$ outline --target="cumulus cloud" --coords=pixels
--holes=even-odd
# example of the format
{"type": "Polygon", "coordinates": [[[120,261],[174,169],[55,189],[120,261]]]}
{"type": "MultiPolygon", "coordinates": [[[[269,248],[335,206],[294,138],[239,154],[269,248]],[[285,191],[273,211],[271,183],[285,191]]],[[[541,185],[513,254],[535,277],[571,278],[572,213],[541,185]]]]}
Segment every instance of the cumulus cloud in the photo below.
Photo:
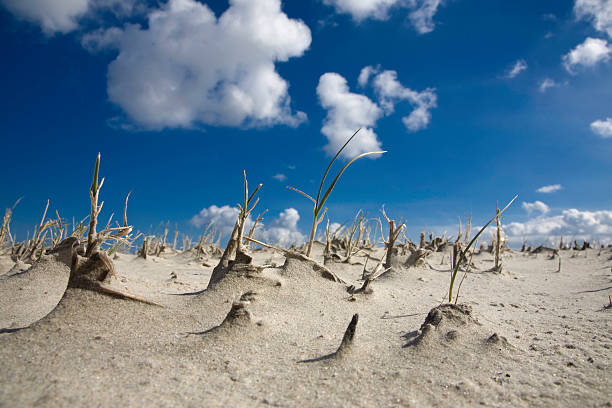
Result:
{"type": "Polygon", "coordinates": [[[212,204],[209,208],[204,208],[197,214],[192,217],[189,222],[194,226],[199,228],[211,224],[218,231],[225,235],[231,234],[239,212],[238,208],[227,205],[220,207],[212,204]]]}
{"type": "Polygon", "coordinates": [[[293,208],[288,208],[280,213],[277,219],[273,220],[270,227],[265,227],[258,231],[258,236],[260,236],[267,242],[286,247],[292,244],[300,245],[305,241],[305,237],[298,229],[297,224],[300,218],[298,211],[293,208]]]}
{"type": "Polygon", "coordinates": [[[554,185],[549,185],[543,186],[537,189],[536,192],[541,193],[547,194],[552,193],[558,191],[562,189],[562,185],[558,184],[552,184],[554,185]]]}
{"type": "Polygon", "coordinates": [[[108,98],[121,107],[134,122],[146,128],[159,129],[166,127],[189,127],[201,124],[233,126],[265,126],[277,124],[296,126],[305,120],[304,112],[292,113],[288,92],[289,84],[275,71],[275,62],[301,56],[311,43],[310,29],[301,21],[290,19],[282,12],[280,0],[231,0],[229,8],[218,18],[206,5],[194,0],[170,0],[159,8],[148,13],[148,26],[127,25],[118,41],[118,57],[108,66],[108,98]]]}
{"type": "Polygon", "coordinates": [[[509,69],[506,75],[507,78],[512,79],[519,75],[522,71],[526,70],[528,67],[527,63],[522,59],[518,59],[515,63],[510,70],[509,69]]]}
{"type": "Polygon", "coordinates": [[[405,87],[397,80],[397,71],[387,70],[376,75],[373,80],[373,86],[383,108],[387,114],[392,113],[397,102],[404,100],[408,101],[415,107],[409,116],[403,117],[402,120],[407,129],[414,132],[426,128],[431,119],[430,109],[437,107],[437,97],[434,89],[429,88],[421,92],[418,92],[405,87]]]}
{"type": "Polygon", "coordinates": [[[591,21],[594,27],[599,31],[606,32],[612,38],[612,1],[608,0],[576,0],[574,7],[574,12],[577,18],[591,21]]]}
{"type": "Polygon", "coordinates": [[[540,92],[545,93],[548,89],[553,88],[559,86],[555,81],[549,78],[546,78],[540,82],[539,88],[540,92]]]}
{"type": "Polygon", "coordinates": [[[347,82],[342,76],[336,73],[325,73],[320,78],[317,88],[317,94],[321,104],[328,112],[321,131],[328,138],[328,144],[323,148],[328,154],[333,155],[357,129],[362,128],[357,137],[347,147],[342,153],[344,157],[349,158],[364,152],[381,150],[381,145],[373,128],[379,118],[384,114],[377,104],[370,100],[367,96],[350,92],[347,82]]]}
{"type": "Polygon", "coordinates": [[[588,37],[584,42],[576,47],[563,57],[563,64],[569,73],[575,73],[574,69],[578,66],[592,67],[601,62],[606,62],[610,60],[610,55],[612,52],[612,48],[606,40],[588,37]]]}
{"type": "Polygon", "coordinates": [[[287,176],[281,173],[277,174],[271,177],[281,182],[285,181],[287,178],[287,176]]]}
{"type": "Polygon", "coordinates": [[[530,215],[535,212],[537,213],[544,214],[549,213],[550,209],[546,204],[541,201],[536,201],[531,203],[529,202],[523,202],[522,205],[523,209],[525,209],[528,215],[530,215]]]}
{"type": "Polygon", "coordinates": [[[437,97],[434,89],[428,88],[421,92],[415,91],[405,87],[397,80],[397,72],[390,70],[380,71],[379,67],[366,66],[361,71],[358,78],[358,82],[361,88],[371,84],[377,98],[378,104],[364,95],[350,92],[347,82],[342,76],[336,73],[327,73],[321,76],[317,90],[320,104],[329,111],[321,131],[327,138],[329,142],[324,148],[330,155],[336,152],[353,133],[357,129],[361,128],[360,134],[343,152],[343,156],[348,158],[367,151],[380,150],[381,143],[373,129],[378,119],[394,112],[396,104],[402,101],[408,101],[414,108],[408,116],[403,117],[402,121],[408,130],[413,132],[426,128],[431,119],[430,110],[437,106],[437,97]]]}
{"type": "Polygon", "coordinates": [[[561,215],[534,218],[524,223],[516,222],[508,224],[504,227],[507,234],[511,242],[519,242],[524,238],[531,242],[543,242],[548,239],[558,238],[562,235],[571,239],[585,240],[599,239],[605,242],[612,242],[612,211],[581,211],[577,209],[569,209],[563,211],[561,215]]]}
{"type": "Polygon", "coordinates": [[[612,138],[612,118],[608,118],[605,120],[597,120],[591,123],[590,126],[591,130],[598,135],[603,138],[612,138]]]}
{"type": "Polygon", "coordinates": [[[418,33],[423,34],[428,33],[434,30],[435,26],[433,18],[442,2],[441,0],[324,0],[324,3],[333,6],[338,13],[350,14],[354,20],[358,23],[366,19],[385,20],[389,18],[389,12],[393,7],[410,9],[409,18],[412,25],[418,33]]]}
{"type": "Polygon", "coordinates": [[[94,15],[100,12],[110,12],[119,17],[126,17],[138,12],[146,11],[146,6],[139,0],[0,0],[0,4],[4,5],[12,14],[19,18],[39,25],[44,33],[49,36],[58,33],[67,33],[79,28],[79,20],[84,17],[94,15]]]}
{"type": "MultiPolygon", "coordinates": [[[[277,218],[272,220],[269,227],[263,223],[259,223],[255,235],[258,239],[262,239],[269,243],[282,246],[287,246],[293,244],[300,244],[304,242],[305,238],[303,234],[299,231],[297,224],[300,218],[298,211],[293,208],[288,208],[281,212],[277,218]]],[[[208,226],[209,224],[228,238],[232,231],[238,216],[239,211],[237,207],[211,205],[210,207],[204,208],[189,221],[191,225],[199,228],[208,226]]],[[[246,222],[245,233],[253,226],[253,220],[249,217],[246,222]]]]}

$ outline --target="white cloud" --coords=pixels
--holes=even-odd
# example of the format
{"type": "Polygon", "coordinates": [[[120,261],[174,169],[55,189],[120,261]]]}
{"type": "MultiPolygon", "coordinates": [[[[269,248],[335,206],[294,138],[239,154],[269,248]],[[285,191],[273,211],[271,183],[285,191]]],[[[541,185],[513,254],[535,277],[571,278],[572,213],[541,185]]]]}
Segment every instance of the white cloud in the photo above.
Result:
{"type": "Polygon", "coordinates": [[[403,117],[402,120],[407,129],[414,132],[426,128],[431,119],[430,109],[437,107],[437,97],[434,89],[429,88],[419,93],[419,92],[403,87],[397,79],[397,71],[386,70],[376,75],[373,80],[373,86],[383,108],[387,114],[392,113],[397,102],[404,100],[408,101],[415,107],[409,116],[403,117]]]}
{"type": "Polygon", "coordinates": [[[239,211],[238,208],[226,205],[219,207],[215,205],[211,205],[210,207],[204,208],[197,214],[192,217],[189,222],[191,224],[198,228],[212,224],[216,230],[227,236],[231,233],[236,222],[239,211]]]}
{"type": "Polygon", "coordinates": [[[574,7],[574,12],[578,19],[584,19],[592,21],[593,26],[598,30],[607,32],[608,36],[612,37],[612,1],[608,0],[576,0],[574,7]]]}
{"type": "Polygon", "coordinates": [[[534,212],[541,213],[539,214],[544,214],[549,213],[550,209],[546,204],[539,200],[532,203],[528,202],[523,202],[522,205],[523,209],[525,209],[528,215],[530,215],[534,212]]]}
{"type": "Polygon", "coordinates": [[[413,10],[410,14],[409,18],[416,31],[421,34],[425,34],[434,30],[435,26],[433,18],[436,13],[438,8],[441,4],[441,0],[410,0],[410,4],[413,10]]]}
{"type": "MultiPolygon", "coordinates": [[[[266,224],[259,222],[254,236],[258,239],[262,239],[268,243],[281,246],[287,246],[294,243],[299,244],[305,242],[305,237],[298,229],[297,224],[300,218],[298,211],[293,208],[288,208],[281,212],[277,218],[272,220],[268,228],[266,224]]],[[[230,235],[236,222],[239,211],[237,207],[211,205],[207,208],[203,208],[199,213],[193,216],[189,222],[197,228],[206,227],[210,222],[216,230],[221,232],[226,239],[230,235]]],[[[250,216],[247,220],[245,228],[246,235],[254,223],[250,216]]]]}
{"type": "Polygon", "coordinates": [[[581,44],[562,57],[564,66],[569,73],[574,73],[574,68],[578,66],[592,67],[601,62],[606,62],[610,60],[610,55],[612,52],[612,48],[606,40],[589,37],[581,44]]]}
{"type": "Polygon", "coordinates": [[[514,78],[519,75],[522,71],[526,70],[528,67],[527,63],[522,59],[518,59],[515,63],[511,69],[510,69],[506,75],[506,77],[510,79],[514,78]]]}
{"type": "Polygon", "coordinates": [[[0,0],[0,4],[4,5],[7,9],[17,17],[39,25],[44,33],[50,36],[59,33],[67,33],[79,28],[79,20],[84,17],[92,16],[100,12],[110,12],[119,17],[126,17],[138,12],[146,11],[146,6],[139,0],[0,0]]]}
{"type": "Polygon", "coordinates": [[[612,118],[608,118],[605,120],[597,120],[591,123],[590,126],[591,130],[598,135],[603,138],[612,138],[612,118]]]}
{"type": "Polygon", "coordinates": [[[358,77],[358,82],[359,86],[364,87],[367,85],[372,75],[373,75],[379,72],[379,68],[377,67],[367,66],[363,68],[362,69],[358,77]]]}
{"type": "Polygon", "coordinates": [[[398,3],[398,0],[324,0],[324,3],[335,7],[336,11],[339,13],[343,13],[350,14],[355,21],[360,22],[368,18],[383,20],[388,18],[388,12],[390,8],[398,3]]]}
{"type": "Polygon", "coordinates": [[[283,174],[279,173],[280,174],[276,174],[273,176],[271,177],[281,182],[285,181],[287,178],[287,176],[283,174]]]}
{"type": "Polygon", "coordinates": [[[78,26],[78,19],[84,15],[88,10],[89,6],[89,0],[0,0],[1,3],[12,13],[19,18],[32,22],[39,25],[45,34],[52,35],[57,32],[66,33],[76,29],[78,26]]]}
{"type": "Polygon", "coordinates": [[[389,11],[394,7],[410,8],[409,20],[417,32],[421,34],[429,33],[434,30],[435,26],[433,18],[442,2],[441,0],[324,0],[324,3],[333,6],[338,13],[350,14],[357,23],[369,18],[379,20],[385,20],[389,18],[389,11]]]}
{"type": "Polygon", "coordinates": [[[340,75],[336,73],[325,73],[320,78],[317,88],[317,94],[322,107],[328,110],[321,132],[327,137],[328,143],[324,148],[328,154],[333,155],[357,129],[362,128],[359,133],[341,154],[345,157],[350,158],[364,152],[381,150],[381,144],[373,130],[377,120],[383,115],[383,110],[366,96],[350,92],[346,80],[340,75]]]}
{"type": "Polygon", "coordinates": [[[297,224],[300,218],[298,211],[293,208],[288,208],[279,214],[278,218],[273,221],[270,227],[265,227],[257,233],[267,242],[282,246],[288,246],[292,244],[299,245],[305,241],[305,237],[298,229],[297,224]]]}
{"type": "Polygon", "coordinates": [[[562,234],[565,238],[582,240],[599,239],[605,242],[612,242],[612,211],[582,211],[575,209],[569,209],[563,211],[561,215],[535,218],[524,223],[514,222],[506,225],[504,229],[512,242],[519,242],[524,238],[532,242],[543,242],[548,239],[559,238],[562,234]]]}
{"type": "Polygon", "coordinates": [[[88,52],[94,53],[110,49],[114,49],[118,47],[123,34],[122,30],[116,27],[111,27],[107,29],[100,28],[91,32],[87,33],[81,37],[81,44],[88,52]]]}
{"type": "Polygon", "coordinates": [[[539,86],[539,88],[540,92],[544,93],[545,92],[550,88],[556,87],[560,85],[555,82],[555,81],[549,78],[544,78],[546,79],[542,80],[539,86]]]}
{"type": "Polygon", "coordinates": [[[361,70],[358,80],[360,86],[364,87],[371,83],[379,103],[374,102],[364,95],[350,92],[347,82],[342,76],[336,73],[327,73],[321,76],[317,90],[321,105],[329,111],[321,131],[327,138],[329,142],[324,148],[330,154],[334,154],[357,129],[361,128],[360,134],[354,140],[343,152],[344,157],[349,158],[364,152],[380,150],[381,144],[373,130],[378,119],[385,115],[389,115],[394,112],[396,103],[406,100],[415,108],[408,116],[403,117],[402,121],[408,130],[413,132],[426,128],[431,119],[430,110],[437,106],[437,97],[434,89],[428,88],[421,92],[415,91],[405,87],[397,80],[397,72],[389,70],[380,72],[379,68],[367,66],[361,70]]]}
{"type": "Polygon", "coordinates": [[[194,0],[170,0],[160,8],[149,13],[147,28],[131,25],[126,26],[118,42],[119,56],[108,66],[108,98],[121,107],[134,122],[146,128],[159,129],[166,127],[189,127],[201,124],[235,126],[267,126],[277,124],[297,125],[305,120],[304,112],[291,113],[288,84],[275,70],[275,62],[301,56],[311,43],[310,29],[301,21],[289,19],[282,11],[280,0],[231,0],[229,8],[218,18],[206,5],[194,0]]]}
{"type": "Polygon", "coordinates": [[[560,190],[563,188],[562,185],[558,184],[553,184],[555,185],[549,185],[543,186],[537,189],[536,192],[546,194],[555,192],[560,190]]]}

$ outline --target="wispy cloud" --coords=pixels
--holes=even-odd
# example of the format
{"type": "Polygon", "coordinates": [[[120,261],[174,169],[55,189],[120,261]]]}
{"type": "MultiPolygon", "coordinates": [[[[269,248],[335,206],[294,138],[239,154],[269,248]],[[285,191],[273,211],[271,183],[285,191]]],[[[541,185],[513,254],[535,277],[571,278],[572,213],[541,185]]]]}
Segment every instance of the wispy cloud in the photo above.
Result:
{"type": "Polygon", "coordinates": [[[543,93],[547,91],[547,90],[551,88],[558,87],[559,85],[558,83],[553,80],[549,78],[545,78],[545,79],[541,81],[539,87],[539,91],[543,93]]]}
{"type": "Polygon", "coordinates": [[[603,138],[612,138],[612,118],[608,118],[605,120],[597,120],[591,123],[590,126],[591,130],[598,135],[603,138]]]}
{"type": "Polygon", "coordinates": [[[439,7],[443,4],[443,0],[323,0],[325,4],[333,6],[337,13],[350,14],[354,21],[358,23],[366,19],[385,20],[389,18],[390,12],[393,8],[407,8],[411,10],[408,17],[411,24],[416,31],[420,34],[425,34],[434,30],[435,26],[433,19],[439,7]]]}
{"type": "Polygon", "coordinates": [[[519,75],[522,72],[528,68],[528,66],[524,59],[520,59],[515,62],[511,69],[509,69],[506,75],[506,78],[512,79],[519,75]]]}
{"type": "Polygon", "coordinates": [[[569,73],[575,74],[575,68],[579,66],[588,67],[593,67],[599,63],[609,61],[612,53],[612,48],[606,40],[588,37],[584,42],[572,50],[562,58],[564,66],[569,73]]]}
{"type": "Polygon", "coordinates": [[[560,190],[563,188],[562,185],[558,184],[552,184],[554,185],[549,185],[543,186],[537,189],[536,192],[541,193],[547,194],[555,192],[560,190]]]}
{"type": "Polygon", "coordinates": [[[281,182],[285,181],[287,178],[287,176],[281,173],[271,176],[273,178],[281,182]]]}
{"type": "Polygon", "coordinates": [[[37,24],[46,35],[51,36],[57,33],[65,34],[80,28],[80,20],[85,17],[93,17],[101,13],[112,13],[120,18],[143,12],[147,9],[146,4],[140,0],[56,0],[52,1],[42,0],[0,0],[0,3],[18,18],[37,24]]]}

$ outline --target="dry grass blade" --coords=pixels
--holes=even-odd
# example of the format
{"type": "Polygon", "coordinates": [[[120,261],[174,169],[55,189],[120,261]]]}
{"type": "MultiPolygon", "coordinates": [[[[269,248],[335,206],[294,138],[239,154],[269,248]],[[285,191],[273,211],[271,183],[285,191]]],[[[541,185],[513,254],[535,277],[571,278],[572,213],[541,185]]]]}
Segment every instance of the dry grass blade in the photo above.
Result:
{"type": "Polygon", "coordinates": [[[310,200],[316,205],[316,203],[315,199],[311,197],[311,196],[300,190],[296,188],[290,186],[286,186],[286,188],[290,189],[304,196],[310,200]]]}

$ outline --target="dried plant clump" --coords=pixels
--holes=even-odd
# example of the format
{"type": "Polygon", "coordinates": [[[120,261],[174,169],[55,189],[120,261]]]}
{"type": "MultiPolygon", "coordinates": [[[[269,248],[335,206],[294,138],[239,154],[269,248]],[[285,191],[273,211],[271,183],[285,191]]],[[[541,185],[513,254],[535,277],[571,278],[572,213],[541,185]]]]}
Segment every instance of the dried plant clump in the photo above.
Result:
{"type": "Polygon", "coordinates": [[[393,268],[394,259],[397,255],[397,248],[395,247],[395,243],[403,229],[405,225],[401,220],[396,224],[395,220],[391,220],[387,215],[383,205],[381,212],[383,216],[387,222],[389,226],[389,233],[387,238],[385,241],[384,234],[382,228],[382,222],[379,222],[381,232],[380,230],[381,237],[385,245],[386,259],[384,265],[385,268],[393,268]]]}
{"type": "Polygon", "coordinates": [[[49,252],[64,253],[71,255],[69,286],[90,289],[151,304],[157,304],[146,299],[136,296],[124,291],[113,288],[108,285],[112,276],[116,276],[114,266],[107,252],[101,249],[102,245],[107,241],[111,241],[116,244],[107,251],[111,254],[117,250],[119,246],[125,244],[130,246],[135,238],[131,236],[132,227],[127,224],[127,204],[130,193],[126,198],[123,218],[124,226],[110,227],[112,215],[102,231],[96,232],[97,219],[104,203],[98,204],[99,192],[104,180],[98,183],[98,178],[100,159],[100,154],[98,154],[94,170],[94,176],[90,191],[91,211],[87,243],[87,247],[83,248],[78,238],[73,236],[64,239],[49,252]]]}
{"type": "Polygon", "coordinates": [[[362,153],[354,157],[346,163],[338,173],[322,195],[321,195],[325,181],[331,167],[341,153],[355,136],[356,136],[360,129],[353,134],[337,152],[327,167],[321,180],[316,199],[305,193],[304,192],[293,187],[287,186],[289,189],[293,190],[307,198],[314,204],[313,213],[313,220],[308,245],[306,251],[306,256],[310,257],[318,224],[322,222],[327,210],[325,204],[330,195],[343,172],[354,162],[360,158],[375,154],[382,154],[387,151],[379,151],[362,153]]]}
{"type": "Polygon", "coordinates": [[[246,248],[243,243],[244,234],[244,228],[247,220],[250,214],[259,201],[259,198],[255,199],[256,194],[262,185],[261,182],[249,196],[247,176],[244,170],[244,199],[242,204],[237,204],[240,211],[225,250],[222,255],[217,265],[213,270],[208,286],[211,287],[222,280],[226,275],[229,270],[232,263],[251,264],[252,257],[246,253],[246,248]]]}

